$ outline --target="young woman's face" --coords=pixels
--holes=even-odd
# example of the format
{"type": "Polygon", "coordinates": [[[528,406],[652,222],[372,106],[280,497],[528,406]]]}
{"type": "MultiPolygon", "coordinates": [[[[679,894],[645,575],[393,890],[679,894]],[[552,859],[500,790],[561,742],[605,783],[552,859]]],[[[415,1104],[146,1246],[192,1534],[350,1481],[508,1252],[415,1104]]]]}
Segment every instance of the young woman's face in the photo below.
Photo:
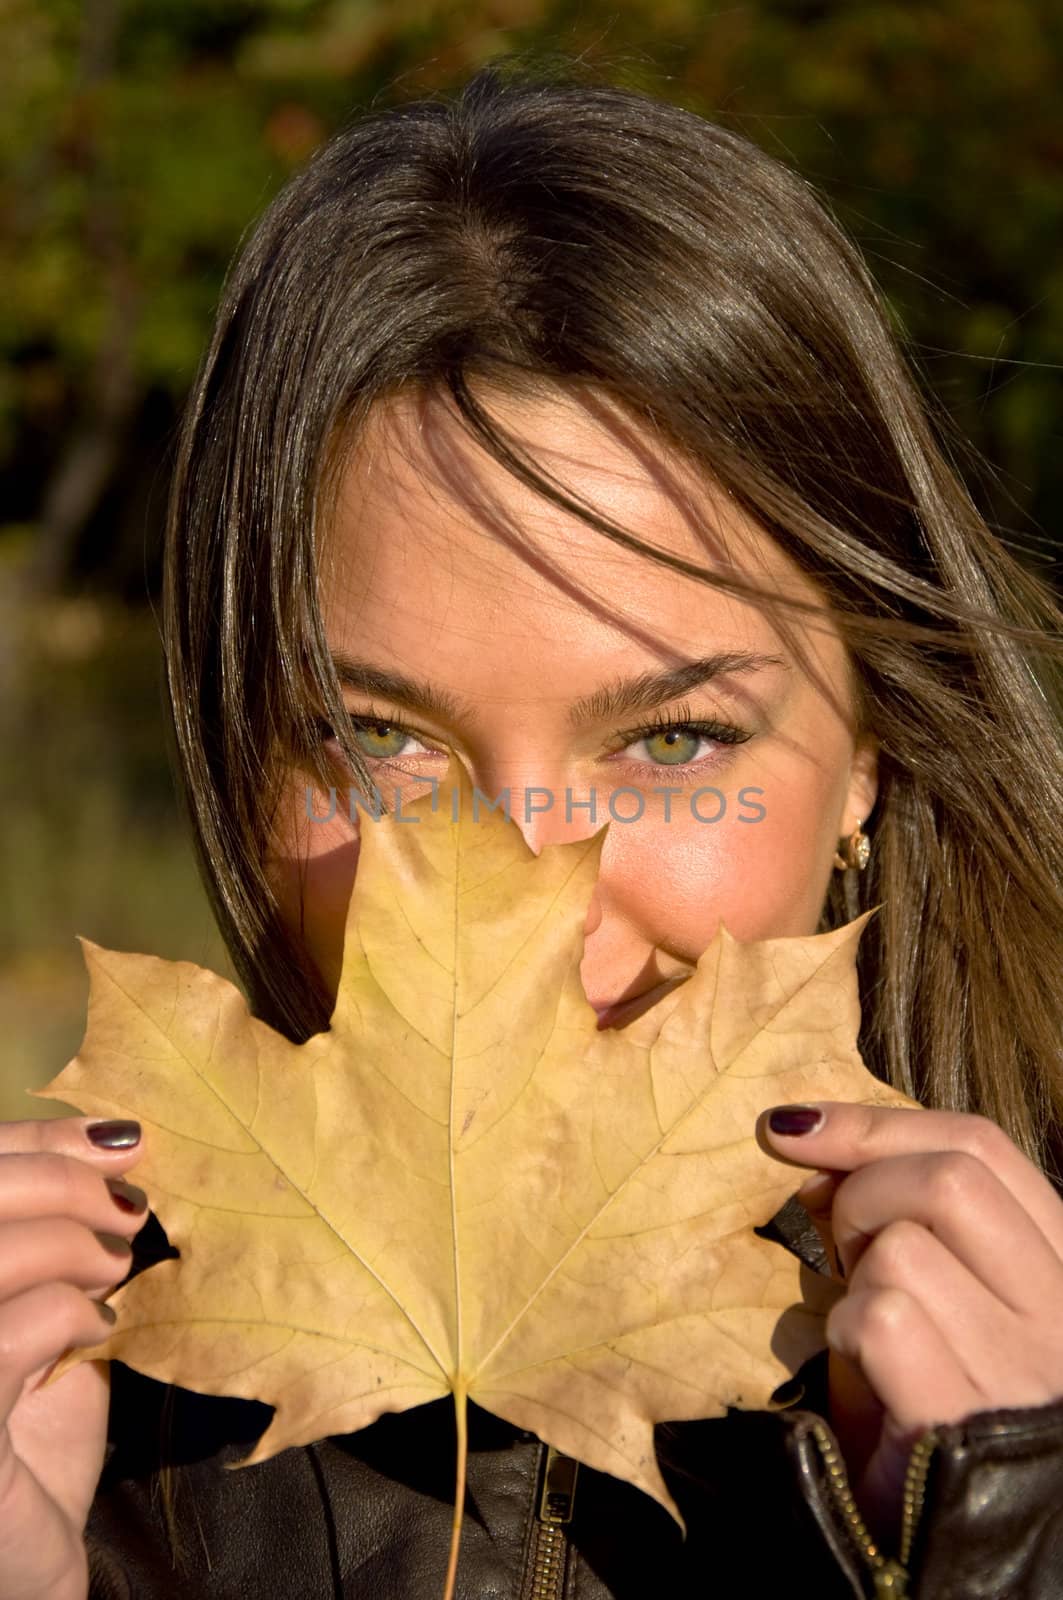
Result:
{"type": "MultiPolygon", "coordinates": [[[[806,671],[763,611],[618,545],[526,488],[474,444],[442,397],[407,394],[376,412],[347,468],[323,564],[322,601],[327,632],[370,771],[388,807],[409,802],[461,762],[480,791],[493,798],[508,790],[509,813],[531,847],[587,836],[610,820],[586,925],[581,977],[603,1026],[628,1014],[614,1008],[691,969],[722,921],[739,940],[812,934],[817,929],[839,839],[868,817],[875,799],[874,743],[855,734],[847,656],[833,627],[789,614],[807,653],[806,671]]],[[[733,566],[781,591],[818,598],[796,567],[726,499],[589,391],[531,401],[491,398],[491,413],[565,489],[650,543],[700,567],[733,566]]],[[[284,793],[269,864],[286,920],[302,937],[330,989],[339,978],[347,904],[356,875],[358,836],[342,786],[333,821],[310,819],[305,774],[293,773],[284,793]]],[[[313,810],[326,816],[329,796],[315,788],[313,810]]]]}

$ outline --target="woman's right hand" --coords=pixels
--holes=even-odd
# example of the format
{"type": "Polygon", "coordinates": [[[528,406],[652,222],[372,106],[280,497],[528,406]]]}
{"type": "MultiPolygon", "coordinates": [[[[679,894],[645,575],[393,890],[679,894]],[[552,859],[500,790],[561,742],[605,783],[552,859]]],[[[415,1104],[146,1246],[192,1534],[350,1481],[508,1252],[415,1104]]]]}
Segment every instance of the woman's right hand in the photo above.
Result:
{"type": "Polygon", "coordinates": [[[51,1366],[68,1348],[100,1344],[110,1332],[114,1315],[100,1310],[104,1296],[127,1275],[132,1257],[130,1242],[148,1217],[146,1196],[119,1180],[140,1155],[137,1124],[66,1118],[0,1123],[0,1596],[5,1600],[86,1600],[88,1582],[83,1532],[102,1466],[106,1439],[109,1382],[107,1362],[82,1362],[50,1386],[40,1387],[51,1366]],[[121,1142],[115,1148],[94,1144],[87,1133],[92,1128],[121,1142]]]}

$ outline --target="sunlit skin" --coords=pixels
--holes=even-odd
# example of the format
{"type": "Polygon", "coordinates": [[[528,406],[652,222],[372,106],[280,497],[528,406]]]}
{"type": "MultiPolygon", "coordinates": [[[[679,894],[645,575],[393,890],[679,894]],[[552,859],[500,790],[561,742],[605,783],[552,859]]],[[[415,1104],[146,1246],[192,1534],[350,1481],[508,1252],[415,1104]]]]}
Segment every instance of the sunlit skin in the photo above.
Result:
{"type": "MultiPolygon", "coordinates": [[[[595,831],[586,810],[564,808],[596,791],[601,825],[610,792],[625,788],[624,810],[645,801],[641,821],[610,826],[586,923],[581,979],[602,1025],[621,1026],[632,1009],[690,970],[722,921],[741,940],[811,934],[817,930],[839,840],[875,814],[876,740],[856,723],[851,666],[830,618],[792,617],[789,632],[764,610],[630,552],[528,490],[470,441],[443,399],[410,393],[377,412],[349,461],[322,555],[321,602],[330,645],[336,656],[431,686],[435,706],[349,686],[344,695],[376,783],[388,804],[423,793],[458,761],[487,796],[509,789],[514,820],[533,849],[595,831]],[[634,676],[655,674],[725,652],[757,657],[757,670],[733,670],[634,712],[604,714],[601,693],[634,676]],[[715,823],[693,816],[689,799],[698,788],[722,791],[727,809],[715,823]],[[711,737],[683,725],[662,736],[646,726],[662,716],[716,724],[711,737]],[[552,809],[524,815],[524,797],[535,786],[556,796],[552,809]],[[673,786],[667,820],[659,786],[673,786]]],[[[831,1412],[865,1515],[886,1539],[895,1537],[907,1451],[925,1427],[996,1407],[1037,1405],[1063,1396],[1063,1207],[1048,1183],[999,1130],[978,1117],[942,1112],[876,1111],[830,1103],[820,1127],[799,1137],[772,1133],[762,1117],[756,1136],[786,1160],[814,1170],[802,1193],[832,1257],[844,1265],[847,1292],[830,1318],[831,1412]]],[[[781,594],[817,598],[810,581],[717,489],[586,390],[519,400],[485,396],[497,421],[514,432],[537,463],[605,516],[677,557],[717,570],[738,569],[781,594]]],[[[336,761],[337,815],[329,822],[307,817],[307,774],[291,772],[267,863],[286,920],[301,936],[330,987],[339,979],[346,908],[356,879],[358,838],[343,804],[349,778],[336,761]]],[[[317,787],[312,810],[326,816],[329,797],[317,787]]],[[[713,817],[720,801],[705,795],[701,814],[713,817]]]]}

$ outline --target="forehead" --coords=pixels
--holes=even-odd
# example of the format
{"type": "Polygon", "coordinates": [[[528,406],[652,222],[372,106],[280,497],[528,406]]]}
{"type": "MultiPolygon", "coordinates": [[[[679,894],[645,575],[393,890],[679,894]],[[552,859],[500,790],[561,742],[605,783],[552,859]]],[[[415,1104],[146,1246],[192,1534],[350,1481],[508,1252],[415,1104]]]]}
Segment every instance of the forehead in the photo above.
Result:
{"type": "MultiPolygon", "coordinates": [[[[339,481],[335,511],[322,547],[321,594],[326,627],[334,650],[357,644],[376,659],[416,658],[421,667],[434,652],[441,668],[458,649],[467,677],[479,662],[489,677],[504,652],[507,675],[532,674],[564,654],[576,670],[592,657],[602,669],[670,665],[721,648],[763,650],[783,645],[775,616],[621,545],[524,484],[469,436],[447,397],[417,390],[379,404],[350,452],[339,481]]],[[[649,544],[698,569],[739,572],[781,594],[819,598],[800,570],[710,479],[591,389],[521,398],[491,394],[481,398],[492,418],[565,493],[649,544]]],[[[830,627],[791,624],[787,637],[821,635],[816,654],[841,648],[830,627]]]]}

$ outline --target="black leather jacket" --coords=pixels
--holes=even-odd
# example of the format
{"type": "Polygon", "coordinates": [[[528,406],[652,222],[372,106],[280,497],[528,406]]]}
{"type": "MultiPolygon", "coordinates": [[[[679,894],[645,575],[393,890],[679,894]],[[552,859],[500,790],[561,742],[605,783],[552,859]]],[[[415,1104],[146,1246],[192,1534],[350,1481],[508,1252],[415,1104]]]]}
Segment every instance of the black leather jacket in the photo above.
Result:
{"type": "MultiPolygon", "coordinates": [[[[657,1434],[663,1470],[688,1527],[685,1541],[667,1513],[639,1491],[546,1451],[537,1439],[475,1409],[471,1418],[467,1497],[457,1591],[460,1600],[710,1600],[743,1596],[808,1595],[824,1600],[906,1594],[920,1600],[1063,1600],[1063,1405],[986,1414],[937,1431],[916,1496],[915,1537],[905,1570],[868,1548],[839,1485],[830,1431],[823,1419],[825,1362],[805,1368],[799,1406],[777,1412],[732,1412],[722,1419],[662,1427],[657,1434]]],[[[430,1600],[441,1594],[450,1533],[454,1448],[452,1408],[446,1400],[377,1422],[360,1433],[286,1451],[262,1465],[227,1472],[268,1424],[269,1409],[253,1402],[199,1396],[153,1382],[114,1362],[109,1452],[86,1534],[94,1600],[430,1600]],[[181,1553],[176,1566],[158,1499],[160,1434],[162,1457],[173,1466],[181,1553]]],[[[812,1265],[823,1259],[816,1239],[793,1203],[777,1217],[772,1230],[812,1265]]]]}

